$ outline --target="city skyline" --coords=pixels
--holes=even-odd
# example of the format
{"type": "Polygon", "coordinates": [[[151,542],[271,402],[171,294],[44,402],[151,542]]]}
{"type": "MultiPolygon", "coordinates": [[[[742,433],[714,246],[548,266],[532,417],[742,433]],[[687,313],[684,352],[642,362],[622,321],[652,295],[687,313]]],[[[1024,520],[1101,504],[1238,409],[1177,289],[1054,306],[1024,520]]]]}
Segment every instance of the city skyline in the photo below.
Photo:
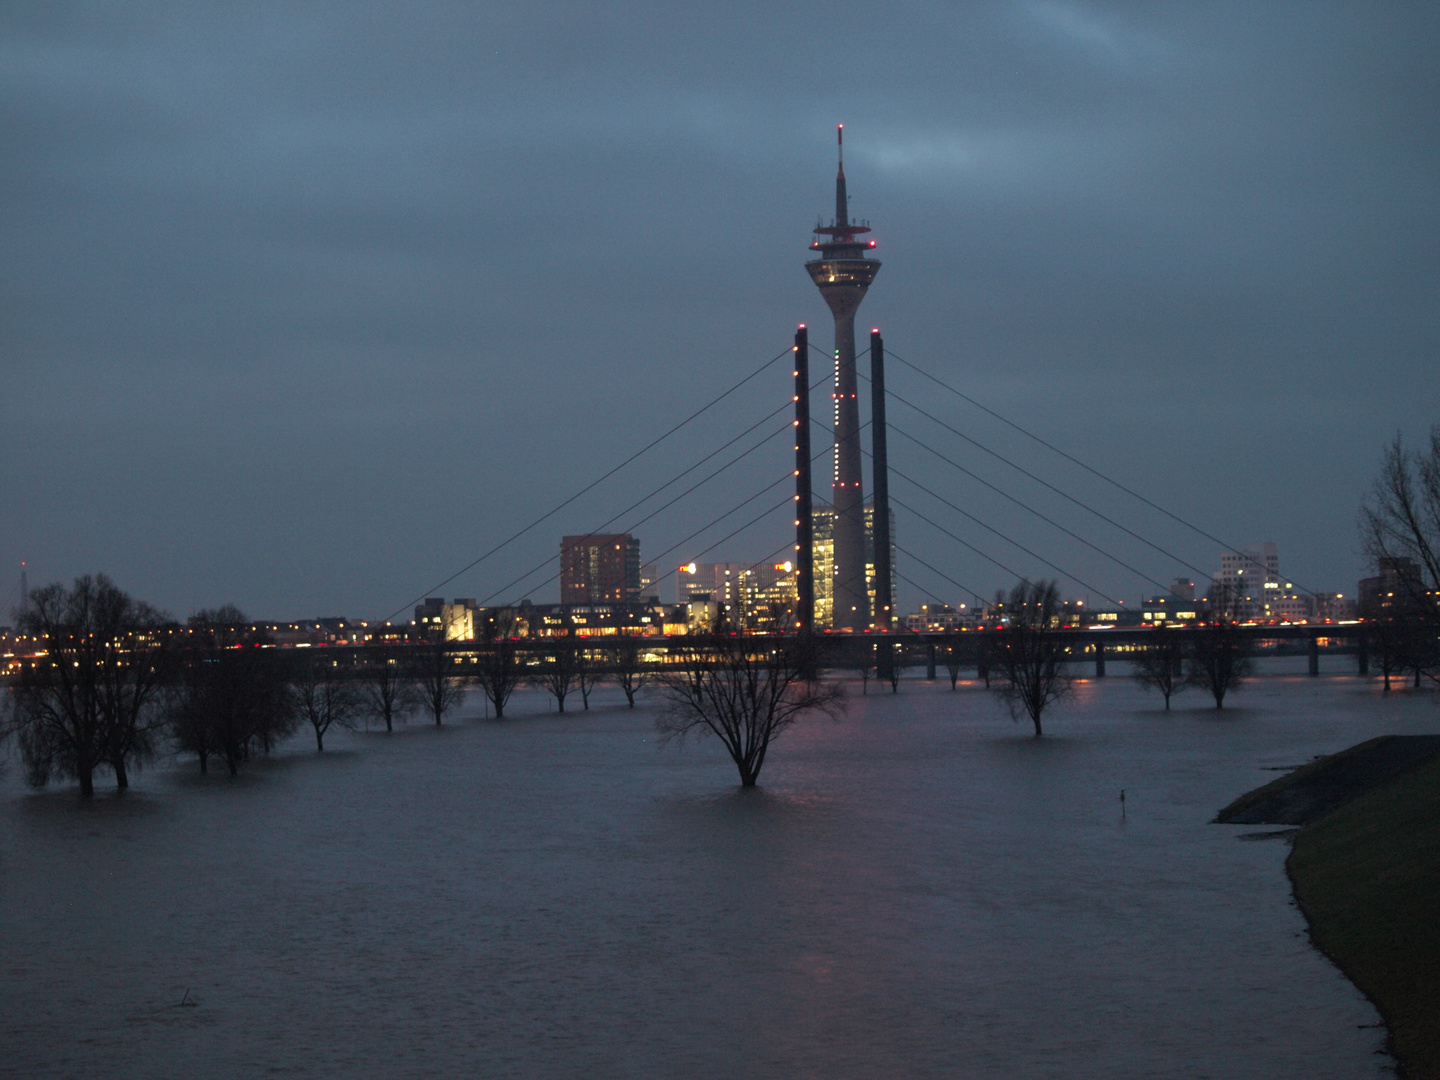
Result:
{"type": "MultiPolygon", "coordinates": [[[[551,38],[519,12],[501,26],[424,4],[399,22],[379,16],[337,36],[325,14],[244,22],[200,5],[165,20],[86,6],[5,15],[11,125],[5,129],[4,395],[0,397],[0,566],[13,579],[26,559],[32,586],[99,570],[179,616],[224,602],[273,618],[392,612],[573,493],[787,345],[795,324],[828,321],[793,254],[829,180],[832,125],[851,127],[848,163],[891,266],[865,311],[892,351],[1226,541],[1199,541],[892,361],[890,388],[1173,551],[1208,572],[1221,551],[1273,539],[1299,585],[1347,592],[1364,575],[1353,514],[1396,430],[1415,443],[1433,422],[1435,252],[1434,11],[1419,4],[1372,12],[1281,5],[1243,14],[1210,5],[1160,13],[1110,5],[1014,4],[943,14],[907,8],[882,31],[860,9],[838,8],[840,22],[868,34],[864,85],[826,83],[801,15],[755,11],[749,31],[721,25],[702,51],[676,20],[577,15],[587,45],[551,38]],[[612,260],[603,274],[558,273],[581,245],[612,260]]],[[[703,428],[598,489],[446,591],[484,597],[553,552],[551,534],[580,534],[790,396],[779,369],[740,389],[703,428]]],[[[1129,600],[1154,590],[952,474],[897,434],[893,464],[1105,591],[1129,600]]],[[[659,552],[787,467],[780,440],[643,530],[659,552]]],[[[1162,582],[1187,572],[987,460],[962,460],[1162,582]]],[[[1015,581],[897,507],[903,545],[983,594],[1015,581]]],[[[901,556],[897,611],[965,595],[901,556]]],[[[762,556],[788,539],[781,519],[766,519],[710,557],[762,556]]],[[[969,450],[899,405],[891,423],[959,460],[969,450]]],[[[963,534],[1029,578],[1057,575],[997,541],[963,534]]]]}

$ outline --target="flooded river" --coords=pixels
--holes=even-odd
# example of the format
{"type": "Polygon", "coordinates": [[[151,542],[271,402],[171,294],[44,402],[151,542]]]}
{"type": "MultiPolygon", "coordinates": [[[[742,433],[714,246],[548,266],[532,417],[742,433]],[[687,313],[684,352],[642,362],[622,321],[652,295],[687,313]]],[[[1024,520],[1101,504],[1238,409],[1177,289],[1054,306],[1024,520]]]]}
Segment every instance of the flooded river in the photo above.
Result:
{"type": "Polygon", "coordinates": [[[478,698],[454,724],[331,737],[321,757],[300,738],[238,779],[199,777],[193,762],[160,761],[124,799],[103,793],[86,806],[70,790],[30,794],[13,759],[0,783],[0,1075],[115,1077],[1061,1077],[1376,1078],[1388,1075],[1375,1011],[1308,942],[1284,874],[1285,841],[1238,839],[1257,828],[1210,825],[1219,806],[1289,767],[1378,734],[1440,731],[1440,708],[1429,696],[1383,698],[1353,677],[1264,677],[1218,714],[1187,693],[1169,715],[1126,679],[1084,682],[1036,743],[982,689],[907,681],[898,696],[853,693],[843,720],[806,722],[776,742],[757,791],[743,792],[714,742],[657,749],[648,712],[603,689],[588,712],[554,716],[545,697],[527,691],[502,724],[480,718],[478,698]]]}

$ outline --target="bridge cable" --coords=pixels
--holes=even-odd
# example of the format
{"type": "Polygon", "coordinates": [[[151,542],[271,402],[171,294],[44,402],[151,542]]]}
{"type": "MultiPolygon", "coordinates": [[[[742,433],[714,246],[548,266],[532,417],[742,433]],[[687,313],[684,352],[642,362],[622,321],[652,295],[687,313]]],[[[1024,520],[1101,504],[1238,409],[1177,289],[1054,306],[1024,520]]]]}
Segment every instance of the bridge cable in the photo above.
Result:
{"type": "MultiPolygon", "coordinates": [[[[1121,608],[1127,607],[1122,601],[1115,600],[1098,588],[1046,559],[1042,556],[960,509],[950,502],[892,467],[891,471],[950,507],[1057,572],[1121,608]]],[[[946,528],[893,496],[890,501],[916,516],[952,539],[1015,576],[1023,583],[1033,587],[1035,583],[996,560],[946,528]]]]}
{"type": "MultiPolygon", "coordinates": [[[[765,516],[781,506],[785,505],[785,502],[793,502],[794,496],[787,495],[784,501],[754,519],[750,522],[710,545],[696,554],[701,555],[706,554],[722,543],[736,535],[757,522],[765,516]]],[[[672,552],[701,532],[710,527],[710,525],[708,525],[694,533],[662,552],[656,559],[672,552]]],[[[790,550],[794,547],[793,543],[787,541],[787,543],[778,548],[768,556],[761,560],[761,562],[751,565],[762,565],[783,551],[790,550]]],[[[824,448],[820,451],[812,456],[811,460],[812,464],[825,456],[833,452],[834,448],[833,444],[824,448]]],[[[656,583],[664,580],[677,571],[673,570],[667,572],[656,579],[656,583]]],[[[819,427],[824,431],[829,431],[822,423],[812,418],[812,424],[819,427]]],[[[871,425],[868,421],[857,430],[862,430],[871,425]]],[[[781,480],[786,479],[794,476],[793,471],[781,480]]],[[[720,519],[716,519],[716,521],[723,519],[724,516],[728,516],[728,511],[726,515],[722,515],[720,519]]],[[[776,484],[769,485],[772,488],[781,481],[777,481],[776,484]]],[[[710,522],[712,526],[716,522],[710,522]]],[[[763,490],[770,490],[768,488],[763,490]]],[[[747,502],[753,500],[746,500],[747,502]]]]}
{"type": "MultiPolygon", "coordinates": [[[[1236,545],[1232,545],[1174,513],[1127,486],[1058,447],[1013,421],[986,406],[921,368],[917,365],[899,356],[887,347],[886,355],[894,359],[970,404],[1095,476],[1201,536],[1219,545],[1223,551],[1243,554],[1243,550],[1236,545]]],[[[1115,522],[1111,521],[1112,524],[1173,559],[1200,575],[1209,579],[1212,575],[1169,553],[1115,522]]],[[[1259,560],[1247,555],[1247,561],[1266,571],[1268,577],[1268,569],[1262,566],[1259,560]]],[[[1316,593],[1300,584],[1294,584],[1301,591],[1315,597],[1316,593]]],[[[1048,487],[1052,486],[1040,480],[1032,474],[1025,473],[1048,487]]],[[[917,407],[894,396],[903,403],[920,411],[917,407]]],[[[975,444],[988,453],[995,453],[975,442],[975,444]]],[[[1015,468],[1020,469],[1002,457],[1000,459],[1015,468]]],[[[959,436],[970,441],[967,436],[959,436]]],[[[1084,504],[1072,499],[1080,505],[1084,504]]],[[[1100,516],[1098,512],[1090,510],[1100,516]]],[[[945,426],[942,422],[935,420],[945,426]]],[[[960,435],[959,431],[954,433],[960,435]]]]}
{"type": "Polygon", "coordinates": [[[580,490],[571,495],[553,508],[480,556],[464,567],[402,606],[386,618],[387,622],[428,595],[442,588],[554,515],[649,451],[762,373],[783,357],[793,352],[793,348],[789,346],[662,434],[580,490]]]}
{"type": "MultiPolygon", "coordinates": [[[[899,545],[895,543],[896,550],[943,578],[964,592],[969,592],[979,605],[983,607],[986,603],[979,593],[960,582],[899,545]]],[[[934,598],[933,591],[925,588],[897,570],[895,573],[925,594],[930,594],[934,598]]]]}
{"type": "MultiPolygon", "coordinates": [[[[1206,572],[1149,540],[1057,487],[1049,483],[976,440],[941,420],[922,408],[914,404],[887,386],[886,391],[887,398],[892,398],[916,411],[962,439],[1045,487],[1151,547],[1173,560],[1205,577],[1209,576],[1206,572]]],[[[824,351],[812,345],[821,355],[825,355],[824,351]]],[[[1139,574],[1149,580],[1154,581],[1146,575],[1139,574]]],[[[887,424],[887,428],[894,426],[887,424]]]]}
{"type": "Polygon", "coordinates": [[[1169,587],[1071,530],[971,471],[893,424],[887,424],[888,429],[914,443],[985,487],[991,490],[1133,574],[1163,590],[1169,587]]]}
{"type": "Polygon", "coordinates": [[[898,394],[887,388],[887,395],[912,409],[969,443],[1088,512],[1201,576],[1209,578],[1210,574],[1085,503],[993,450],[987,447],[898,394]]]}
{"type": "MultiPolygon", "coordinates": [[[[725,464],[707,475],[627,527],[626,533],[631,533],[638,528],[765,445],[784,432],[791,429],[791,424],[787,424],[768,434],[725,464]]],[[[553,556],[547,556],[543,561],[486,596],[478,606],[482,606],[552,563],[553,556]]],[[[674,478],[617,514],[586,536],[600,533],[623,515],[646,502],[660,491],[674,483],[674,478]]],[[[559,574],[535,587],[542,587],[559,577],[559,574]]],[[[682,476],[691,471],[697,466],[691,466],[682,476]]]]}
{"type": "MultiPolygon", "coordinates": [[[[766,487],[756,494],[738,504],[700,528],[700,529],[653,557],[655,559],[659,559],[672,552],[685,543],[704,532],[707,529],[716,524],[735,511],[776,486],[784,480],[794,476],[793,470],[785,476],[766,487]]],[[[834,450],[833,445],[822,448],[819,452],[812,456],[812,463],[819,460],[827,454],[831,453],[834,450]]],[[[538,583],[535,588],[542,588],[557,580],[561,575],[557,573],[543,581],[538,583]]],[[[704,554],[711,550],[720,543],[736,534],[732,533],[703,550],[698,554],[704,554]]],[[[767,511],[759,517],[748,523],[735,532],[742,531],[762,518],[767,514],[773,512],[774,508],[770,509],[772,510],[767,511]]],[[[676,571],[668,571],[663,575],[655,580],[657,581],[651,583],[654,584],[664,580],[676,571]]],[[[789,547],[794,546],[788,542],[776,551],[782,551],[789,547]]],[[[486,597],[486,601],[494,598],[497,593],[493,593],[486,597]]],[[[824,427],[812,419],[812,424],[824,427]]],[[[794,496],[787,496],[786,499],[793,501],[794,496]]],[[[861,428],[869,426],[869,421],[861,428]]],[[[535,572],[532,569],[531,573],[535,572]]],[[[633,528],[638,526],[631,526],[633,528]]]]}
{"type": "MultiPolygon", "coordinates": [[[[1063,576],[1122,608],[1127,607],[1124,603],[1109,597],[1107,593],[1064,569],[940,495],[896,468],[891,464],[888,470],[903,479],[1003,540],[1041,562],[1063,576]]],[[[892,494],[891,503],[898,505],[919,517],[949,537],[1028,585],[1034,585],[1028,578],[990,556],[981,550],[897,499],[892,494]]],[[[862,453],[873,461],[873,454],[861,447],[862,453]]],[[[817,422],[823,431],[831,432],[830,428],[817,422]]],[[[870,425],[868,421],[862,428],[870,425]]]]}
{"type": "MultiPolygon", "coordinates": [[[[761,497],[782,483],[793,478],[793,472],[786,474],[730,508],[698,529],[653,557],[657,560],[664,557],[717,524],[746,505],[761,497]]],[[[708,551],[753,525],[786,504],[792,501],[794,496],[787,494],[783,499],[706,549],[708,551]]],[[[560,575],[557,573],[534,587],[543,588],[558,579],[560,575]]],[[[662,581],[676,571],[669,571],[655,580],[652,584],[662,581]]],[[[493,599],[493,594],[485,600],[493,599]]]]}
{"type": "MultiPolygon", "coordinates": [[[[702,465],[776,415],[793,408],[793,403],[785,403],[775,410],[689,467],[645,495],[586,535],[599,533],[626,514],[635,509],[702,465]]],[[[733,459],[627,528],[626,533],[631,532],[749,455],[783,432],[792,428],[792,423],[786,423],[733,459]]],[[[489,601],[550,564],[551,558],[547,556],[543,561],[485,597],[479,606],[483,607],[489,601]]],[[[534,587],[543,588],[559,577],[558,573],[534,587]]],[[[822,456],[831,448],[827,448],[818,456],[822,456]]]]}

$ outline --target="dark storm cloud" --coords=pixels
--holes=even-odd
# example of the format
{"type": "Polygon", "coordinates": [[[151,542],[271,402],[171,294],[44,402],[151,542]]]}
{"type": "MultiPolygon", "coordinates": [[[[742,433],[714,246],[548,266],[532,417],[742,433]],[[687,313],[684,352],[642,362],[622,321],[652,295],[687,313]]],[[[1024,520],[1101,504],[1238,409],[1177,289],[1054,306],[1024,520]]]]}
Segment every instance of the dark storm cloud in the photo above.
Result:
{"type": "MultiPolygon", "coordinates": [[[[799,264],[833,177],[833,122],[846,120],[852,208],[875,222],[885,267],[860,316],[885,327],[891,346],[1231,541],[1278,541],[1284,567],[1311,586],[1351,590],[1356,573],[1353,509],[1391,433],[1419,434],[1436,416],[1436,16],[1429,5],[1131,5],[1036,2],[973,5],[674,6],[11,4],[0,35],[0,286],[4,309],[0,558],[47,581],[98,568],[180,613],[230,599],[258,612],[384,614],[569,493],[786,345],[794,321],[828,321],[799,264]]],[[[553,552],[558,533],[592,527],[789,393],[777,369],[624,483],[602,489],[448,591],[484,595],[553,552]]],[[[1216,546],[1121,498],[897,369],[895,387],[1199,565],[1216,564],[1216,546]]],[[[1133,599],[1143,584],[950,475],[897,437],[895,463],[1102,588],[1133,599]]],[[[896,408],[893,420],[1164,580],[1184,570],[896,408]]],[[[652,555],[785,470],[779,443],[705,495],[639,530],[652,555]]],[[[901,543],[986,592],[1005,576],[900,512],[901,543]]],[[[711,557],[758,558],[785,541],[783,521],[768,521],[711,557]]],[[[972,530],[966,537],[1029,574],[1046,569],[972,530]]],[[[901,570],[954,600],[957,589],[902,562],[901,570]]]]}

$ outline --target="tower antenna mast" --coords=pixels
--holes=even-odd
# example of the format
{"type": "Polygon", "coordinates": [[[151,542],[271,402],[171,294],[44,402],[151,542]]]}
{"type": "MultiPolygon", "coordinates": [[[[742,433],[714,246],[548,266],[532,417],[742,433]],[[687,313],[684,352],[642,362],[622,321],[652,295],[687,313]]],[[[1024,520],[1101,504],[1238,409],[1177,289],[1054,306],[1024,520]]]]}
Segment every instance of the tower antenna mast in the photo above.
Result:
{"type": "MultiPolygon", "coordinates": [[[[871,228],[850,223],[843,160],[843,123],[837,126],[836,212],[832,225],[815,227],[817,237],[809,247],[820,256],[805,267],[831,310],[835,327],[834,423],[835,453],[832,495],[834,514],[833,546],[834,566],[831,588],[833,629],[862,631],[870,629],[872,616],[866,581],[865,525],[854,323],[856,313],[881,264],[864,254],[875,242],[857,239],[871,228]]],[[[888,569],[888,559],[876,557],[876,567],[888,569]]]]}

